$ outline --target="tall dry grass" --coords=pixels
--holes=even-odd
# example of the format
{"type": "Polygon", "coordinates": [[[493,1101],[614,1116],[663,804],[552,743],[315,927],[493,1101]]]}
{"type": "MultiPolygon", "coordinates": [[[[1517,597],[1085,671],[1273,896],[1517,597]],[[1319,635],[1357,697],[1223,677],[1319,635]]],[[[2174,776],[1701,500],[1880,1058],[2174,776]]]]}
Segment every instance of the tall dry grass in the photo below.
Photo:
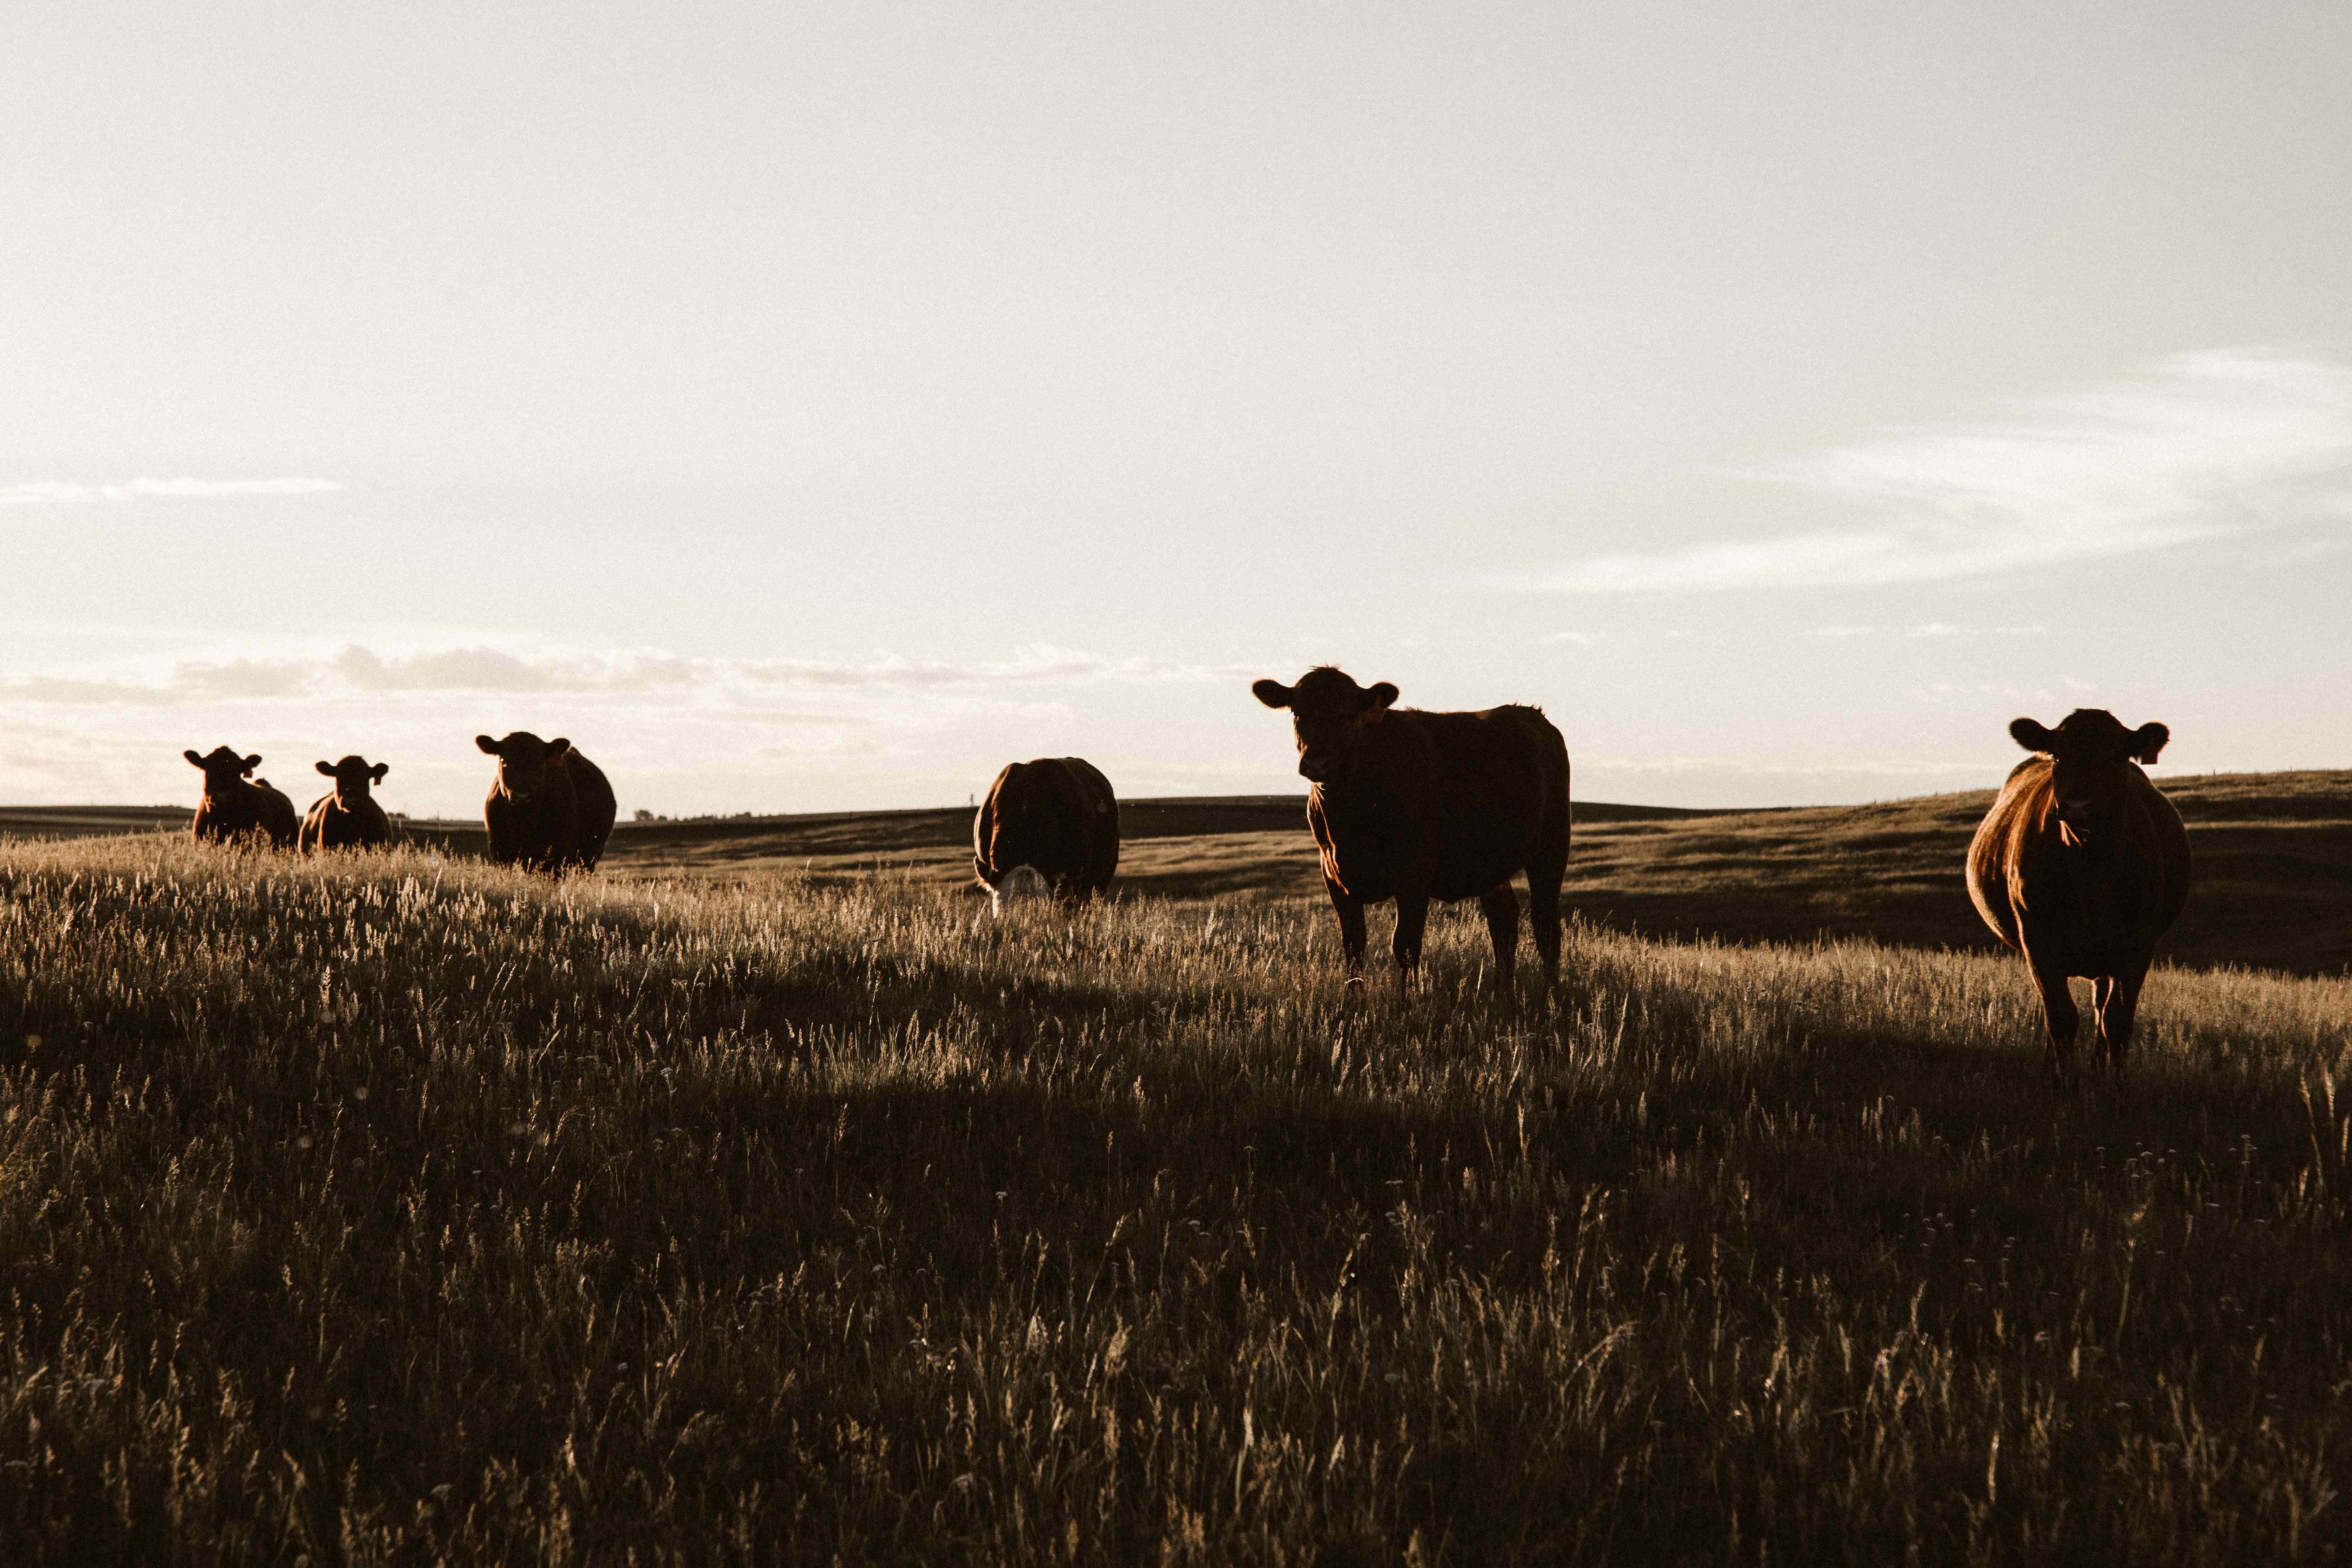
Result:
{"type": "Polygon", "coordinates": [[[1661,945],[1574,929],[1554,1008],[1509,1020],[1486,1000],[1475,910],[1433,922],[1430,986],[1412,1003],[1339,983],[1328,913],[1300,903],[1129,904],[1000,923],[921,886],[546,881],[416,853],[303,862],[148,838],[0,847],[0,1534],[10,1561],[225,1560],[1515,1562],[2327,1560],[2344,1548],[2352,1180],[2352,983],[2159,971],[2128,1094],[2057,1097],[2042,1084],[2030,986],[2011,963],[1860,945],[1751,950],[1661,945]]]}

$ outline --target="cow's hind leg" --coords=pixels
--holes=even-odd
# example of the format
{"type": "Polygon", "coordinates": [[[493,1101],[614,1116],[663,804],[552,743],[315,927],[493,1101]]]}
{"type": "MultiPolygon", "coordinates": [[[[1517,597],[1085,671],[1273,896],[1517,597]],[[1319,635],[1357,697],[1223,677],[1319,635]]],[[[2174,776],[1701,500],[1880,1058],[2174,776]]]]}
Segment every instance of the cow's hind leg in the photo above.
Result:
{"type": "Polygon", "coordinates": [[[1562,942],[1561,892],[1566,866],[1566,846],[1563,840],[1557,854],[1546,854],[1530,862],[1527,871],[1529,893],[1529,915],[1533,939],[1542,965],[1547,996],[1557,982],[1562,942]]]}
{"type": "Polygon", "coordinates": [[[2070,991],[2068,977],[2063,966],[2029,955],[2032,975],[2042,1005],[2048,1040],[2048,1066],[2053,1080],[2063,1085],[2072,1079],[2074,1049],[2080,1026],[2080,1013],[2070,991]]]}
{"type": "Polygon", "coordinates": [[[1494,950],[1497,994],[1507,1012],[1516,1012],[1515,962],[1518,928],[1518,907],[1515,891],[1507,881],[1482,895],[1480,902],[1487,924],[1494,950]]]}

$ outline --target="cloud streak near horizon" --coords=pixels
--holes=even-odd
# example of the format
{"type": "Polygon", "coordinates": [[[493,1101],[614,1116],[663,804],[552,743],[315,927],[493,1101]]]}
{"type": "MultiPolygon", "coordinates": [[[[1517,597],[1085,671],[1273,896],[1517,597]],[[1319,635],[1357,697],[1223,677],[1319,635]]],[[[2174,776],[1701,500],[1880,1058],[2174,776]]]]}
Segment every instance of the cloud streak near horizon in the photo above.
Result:
{"type": "Polygon", "coordinates": [[[687,658],[656,650],[516,649],[478,645],[388,654],[351,643],[337,651],[175,660],[162,666],[26,676],[0,680],[0,705],[176,707],[230,701],[328,701],[387,697],[572,694],[621,700],[764,700],[782,689],[817,693],[966,691],[1094,683],[1141,683],[1247,678],[1247,669],[1117,658],[1038,643],[1016,648],[1009,658],[962,664],[880,655],[865,661],[687,658]]]}
{"type": "Polygon", "coordinates": [[[214,480],[184,477],[172,479],[139,479],[127,481],[94,484],[67,481],[36,482],[0,486],[0,505],[51,503],[115,502],[151,499],[208,499],[247,496],[299,496],[342,491],[344,487],[334,479],[303,477],[214,480]]]}
{"type": "Polygon", "coordinates": [[[1710,542],[1662,552],[1597,554],[1494,584],[1581,595],[1877,584],[1938,580],[2128,555],[2299,524],[2352,521],[2352,372],[2324,362],[2233,350],[2177,355],[2140,375],[2074,394],[2022,401],[2009,417],[1981,424],[1897,428],[1868,440],[1736,472],[1736,479],[1801,487],[1865,513],[1853,527],[1770,538],[1710,542]]]}

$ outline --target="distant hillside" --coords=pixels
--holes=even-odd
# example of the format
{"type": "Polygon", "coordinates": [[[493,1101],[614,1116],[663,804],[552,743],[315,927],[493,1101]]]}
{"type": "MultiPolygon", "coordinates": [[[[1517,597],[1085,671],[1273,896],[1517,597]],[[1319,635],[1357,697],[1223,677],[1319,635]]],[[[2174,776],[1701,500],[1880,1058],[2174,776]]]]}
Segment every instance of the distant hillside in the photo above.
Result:
{"type": "MultiPolygon", "coordinates": [[[[1578,802],[1567,902],[1583,919],[1622,930],[1747,942],[1861,934],[1906,945],[1983,949],[1995,945],[1965,897],[1961,857],[1993,794],[1986,790],[1856,806],[1717,812],[1578,802]]],[[[2158,778],[2189,826],[2196,863],[2194,895],[2163,951],[2172,961],[2334,974],[2352,967],[2352,770],[2158,778]]],[[[840,881],[884,870],[957,886],[970,883],[970,808],[821,814],[619,825],[606,866],[614,874],[742,879],[790,868],[840,881]]],[[[1122,803],[1121,892],[1135,896],[1322,898],[1318,858],[1305,826],[1304,795],[1150,798],[1122,803]]],[[[188,810],[153,807],[0,808],[0,835],[65,837],[187,828],[188,810]]],[[[462,855],[482,850],[478,823],[415,822],[408,836],[462,855]]]]}

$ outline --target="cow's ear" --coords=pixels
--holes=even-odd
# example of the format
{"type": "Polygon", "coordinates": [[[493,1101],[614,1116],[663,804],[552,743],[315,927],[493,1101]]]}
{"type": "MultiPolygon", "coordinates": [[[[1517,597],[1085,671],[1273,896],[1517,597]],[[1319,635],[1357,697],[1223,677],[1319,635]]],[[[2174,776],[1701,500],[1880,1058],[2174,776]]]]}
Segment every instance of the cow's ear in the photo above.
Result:
{"type": "Polygon", "coordinates": [[[1253,683],[1252,691],[1261,703],[1272,709],[1288,708],[1295,694],[1293,689],[1270,679],[1263,679],[1253,683]]]}
{"type": "Polygon", "coordinates": [[[2169,740],[2168,728],[2162,723],[2153,722],[2141,726],[2131,737],[2134,749],[2131,754],[2138,763],[2154,765],[2169,740]]]}
{"type": "Polygon", "coordinates": [[[255,768],[258,766],[264,758],[259,754],[254,754],[244,758],[242,765],[242,773],[248,777],[255,768]]]}
{"type": "Polygon", "coordinates": [[[192,766],[201,768],[205,765],[203,757],[192,749],[185,749],[183,754],[192,766]]]}
{"type": "Polygon", "coordinates": [[[316,763],[315,766],[318,773],[331,778],[334,777],[336,773],[335,768],[328,763],[322,760],[316,763]]]}
{"type": "Polygon", "coordinates": [[[1376,722],[1399,698],[1399,689],[1392,683],[1378,682],[1367,690],[1367,719],[1376,722]]]}
{"type": "Polygon", "coordinates": [[[550,741],[547,744],[547,758],[551,761],[560,760],[570,752],[571,743],[566,738],[559,737],[550,741]]]}
{"type": "Polygon", "coordinates": [[[2021,717],[2012,721],[2009,728],[2010,733],[2019,745],[2029,752],[2048,752],[2054,751],[2056,735],[2033,719],[2021,717]]]}
{"type": "Polygon", "coordinates": [[[476,742],[478,750],[485,753],[496,756],[500,754],[498,742],[487,734],[477,734],[476,742]]]}
{"type": "Polygon", "coordinates": [[[370,771],[373,778],[379,783],[389,773],[388,763],[380,763],[373,765],[370,771]]]}

